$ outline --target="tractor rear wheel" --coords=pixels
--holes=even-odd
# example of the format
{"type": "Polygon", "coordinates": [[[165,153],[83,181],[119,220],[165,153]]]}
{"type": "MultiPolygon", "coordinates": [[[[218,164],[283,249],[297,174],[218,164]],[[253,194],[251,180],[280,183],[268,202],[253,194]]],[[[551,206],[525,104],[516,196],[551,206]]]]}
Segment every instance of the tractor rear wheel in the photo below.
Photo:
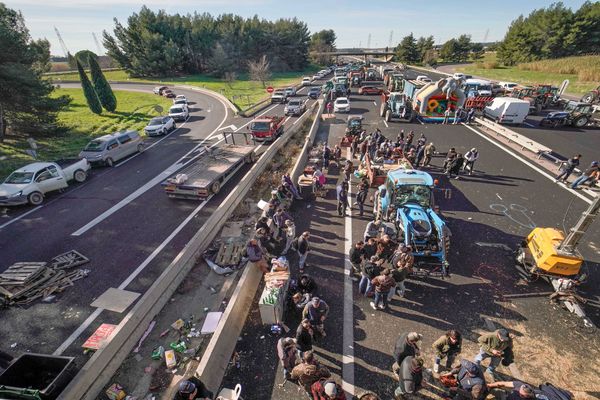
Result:
{"type": "Polygon", "coordinates": [[[581,128],[588,124],[588,117],[586,116],[581,116],[577,118],[572,122],[572,125],[578,128],[581,128]]]}
{"type": "Polygon", "coordinates": [[[597,95],[593,92],[587,92],[581,99],[581,101],[585,103],[593,103],[596,99],[597,95]]]}

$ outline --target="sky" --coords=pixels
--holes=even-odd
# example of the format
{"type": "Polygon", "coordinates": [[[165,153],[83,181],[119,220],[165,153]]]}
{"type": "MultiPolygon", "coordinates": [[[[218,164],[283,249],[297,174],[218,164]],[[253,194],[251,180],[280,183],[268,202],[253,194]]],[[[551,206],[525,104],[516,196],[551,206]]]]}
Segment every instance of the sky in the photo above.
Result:
{"type": "MultiPolygon", "coordinates": [[[[417,1],[395,0],[341,0],[337,1],[321,0],[280,1],[264,0],[24,0],[1,0],[9,7],[22,11],[32,38],[45,38],[50,41],[52,55],[63,55],[54,27],[58,28],[68,49],[72,54],[85,48],[97,52],[92,33],[96,34],[102,47],[102,30],[113,31],[115,18],[124,23],[131,14],[139,11],[143,4],[154,10],[163,9],[172,14],[181,14],[209,12],[214,15],[232,13],[246,17],[255,15],[267,19],[289,18],[296,17],[307,24],[311,32],[332,28],[337,33],[337,48],[356,47],[367,47],[370,39],[370,47],[384,47],[390,45],[395,46],[402,37],[412,32],[416,37],[433,35],[437,44],[462,34],[470,34],[474,42],[502,40],[511,21],[521,15],[549,5],[554,1],[528,0],[489,0],[417,1]]],[[[563,0],[564,5],[576,10],[585,0],[563,0]]]]}

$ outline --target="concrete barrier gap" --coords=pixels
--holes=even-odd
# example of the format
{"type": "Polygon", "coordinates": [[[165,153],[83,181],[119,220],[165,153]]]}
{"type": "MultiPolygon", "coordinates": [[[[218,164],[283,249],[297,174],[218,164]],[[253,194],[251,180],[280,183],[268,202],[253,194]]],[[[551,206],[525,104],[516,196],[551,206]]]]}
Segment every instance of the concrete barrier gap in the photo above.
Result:
{"type": "MultiPolygon", "coordinates": [[[[301,122],[288,130],[271,145],[231,192],[217,209],[134,306],[117,327],[108,344],[93,355],[57,399],[60,400],[93,400],[103,390],[119,367],[135,346],[150,322],[163,308],[177,288],[195,264],[202,253],[211,243],[231,214],[248,192],[256,179],[271,161],[273,157],[301,127],[301,122]]],[[[318,103],[314,103],[310,110],[299,118],[305,120],[313,111],[318,103]]],[[[220,357],[229,360],[229,355],[220,357]]],[[[251,274],[247,273],[247,279],[251,279],[251,274]]],[[[213,335],[212,341],[218,337],[213,335]]],[[[226,321],[222,318],[220,324],[226,321]]]]}

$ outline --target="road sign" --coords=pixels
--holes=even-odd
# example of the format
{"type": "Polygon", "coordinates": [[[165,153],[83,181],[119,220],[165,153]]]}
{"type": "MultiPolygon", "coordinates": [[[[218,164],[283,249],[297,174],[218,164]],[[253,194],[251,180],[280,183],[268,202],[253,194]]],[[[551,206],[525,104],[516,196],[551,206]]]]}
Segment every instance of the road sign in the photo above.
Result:
{"type": "Polygon", "coordinates": [[[266,90],[268,93],[272,93],[274,90],[275,89],[271,86],[270,86],[266,88],[266,90]]]}

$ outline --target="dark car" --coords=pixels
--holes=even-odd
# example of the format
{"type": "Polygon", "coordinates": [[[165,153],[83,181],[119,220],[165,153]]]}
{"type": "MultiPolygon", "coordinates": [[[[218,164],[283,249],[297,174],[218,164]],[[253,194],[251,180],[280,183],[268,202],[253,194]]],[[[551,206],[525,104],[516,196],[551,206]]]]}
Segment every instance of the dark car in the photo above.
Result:
{"type": "Polygon", "coordinates": [[[321,91],[320,87],[311,87],[308,92],[308,97],[312,99],[316,99],[320,96],[321,92],[321,91]]]}
{"type": "Polygon", "coordinates": [[[169,98],[174,98],[176,97],[175,93],[171,90],[170,89],[166,89],[162,91],[162,96],[169,98]]]}
{"type": "Polygon", "coordinates": [[[360,95],[367,95],[369,94],[374,95],[372,94],[377,95],[382,93],[382,89],[377,87],[371,86],[363,86],[359,88],[358,93],[360,95]]]}

